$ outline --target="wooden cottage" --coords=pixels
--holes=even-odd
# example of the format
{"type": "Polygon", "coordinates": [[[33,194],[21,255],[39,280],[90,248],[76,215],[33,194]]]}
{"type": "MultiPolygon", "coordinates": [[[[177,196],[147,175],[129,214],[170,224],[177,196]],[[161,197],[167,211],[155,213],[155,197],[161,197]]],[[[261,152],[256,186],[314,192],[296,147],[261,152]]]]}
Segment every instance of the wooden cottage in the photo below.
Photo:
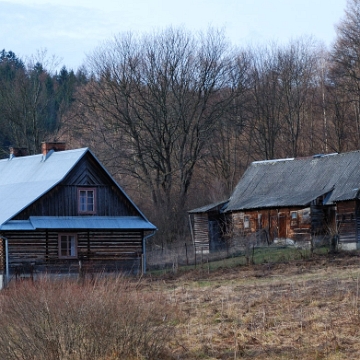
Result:
{"type": "MultiPolygon", "coordinates": [[[[228,225],[227,232],[234,240],[250,238],[249,235],[259,235],[269,243],[286,240],[308,244],[312,241],[319,242],[326,240],[338,240],[340,246],[344,249],[356,249],[360,247],[360,200],[359,196],[360,182],[360,151],[339,154],[317,155],[313,157],[284,159],[253,162],[241,178],[227,204],[221,211],[226,218],[228,225]]],[[[195,239],[199,238],[200,234],[194,228],[194,235],[195,239]]]]}
{"type": "Polygon", "coordinates": [[[145,238],[154,234],[156,227],[151,224],[116,182],[88,148],[64,151],[64,143],[43,143],[43,154],[17,157],[14,150],[8,159],[0,160],[0,244],[0,270],[11,276],[43,272],[78,272],[80,266],[92,267],[94,271],[119,270],[139,270],[145,249],[145,238]]]}

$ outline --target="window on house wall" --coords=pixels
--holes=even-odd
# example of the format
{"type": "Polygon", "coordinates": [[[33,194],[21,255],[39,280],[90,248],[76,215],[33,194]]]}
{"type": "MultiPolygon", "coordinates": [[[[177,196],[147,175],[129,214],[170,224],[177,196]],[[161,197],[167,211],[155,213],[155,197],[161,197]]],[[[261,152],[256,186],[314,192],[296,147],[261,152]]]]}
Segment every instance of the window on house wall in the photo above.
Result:
{"type": "Polygon", "coordinates": [[[292,211],[290,215],[291,215],[291,227],[295,227],[298,226],[298,212],[296,211],[292,211]]]}
{"type": "Polygon", "coordinates": [[[262,215],[260,212],[258,215],[258,229],[262,229],[262,215]]]}
{"type": "Polygon", "coordinates": [[[250,227],[250,217],[248,216],[244,216],[244,227],[245,229],[250,227]]]}
{"type": "Polygon", "coordinates": [[[95,214],[96,212],[96,190],[93,188],[79,188],[78,191],[78,210],[79,214],[95,214]]]}
{"type": "Polygon", "coordinates": [[[77,256],[77,241],[76,234],[59,234],[58,240],[59,246],[58,244],[59,250],[59,258],[76,258],[77,256]]]}

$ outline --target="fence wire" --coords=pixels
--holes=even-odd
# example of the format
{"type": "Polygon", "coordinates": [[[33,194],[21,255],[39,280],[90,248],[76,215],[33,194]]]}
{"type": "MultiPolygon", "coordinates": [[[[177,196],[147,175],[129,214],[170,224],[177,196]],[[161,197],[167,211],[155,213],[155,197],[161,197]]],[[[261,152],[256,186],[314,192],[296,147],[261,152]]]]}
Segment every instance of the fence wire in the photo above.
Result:
{"type": "Polygon", "coordinates": [[[323,243],[313,246],[309,243],[305,243],[297,244],[290,240],[286,240],[269,244],[262,242],[258,243],[254,242],[234,241],[210,252],[208,248],[195,247],[193,243],[187,242],[182,243],[158,245],[154,244],[148,246],[146,256],[147,270],[154,270],[171,269],[175,271],[180,267],[187,266],[197,266],[202,264],[235,258],[239,258],[238,264],[245,264],[284,261],[309,256],[313,253],[326,252],[330,251],[328,245],[323,243]]]}

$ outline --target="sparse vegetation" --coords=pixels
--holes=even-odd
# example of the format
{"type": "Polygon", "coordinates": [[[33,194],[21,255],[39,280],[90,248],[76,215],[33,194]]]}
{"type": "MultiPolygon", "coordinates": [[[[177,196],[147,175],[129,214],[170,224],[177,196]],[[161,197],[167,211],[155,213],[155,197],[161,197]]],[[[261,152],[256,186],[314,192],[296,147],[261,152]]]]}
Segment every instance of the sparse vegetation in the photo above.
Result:
{"type": "Polygon", "coordinates": [[[17,283],[0,293],[0,359],[137,359],[307,359],[357,359],[360,355],[359,329],[360,321],[359,286],[360,274],[358,253],[339,253],[336,257],[328,254],[288,259],[284,262],[269,262],[249,266],[219,267],[215,270],[204,267],[160,276],[149,275],[144,279],[108,278],[82,283],[74,281],[50,281],[45,279],[36,283],[27,282],[17,283]]]}
{"type": "Polygon", "coordinates": [[[175,339],[172,344],[179,359],[328,359],[360,358],[359,335],[359,279],[358,256],[331,257],[323,255],[315,257],[301,260],[294,260],[289,263],[267,264],[221,269],[213,273],[202,270],[183,276],[175,282],[167,285],[171,303],[177,304],[187,316],[187,320],[177,326],[175,339]]]}
{"type": "Polygon", "coordinates": [[[125,359],[146,359],[167,358],[165,347],[173,333],[171,324],[175,317],[172,304],[166,301],[164,293],[155,291],[139,292],[138,283],[119,277],[110,279],[99,279],[93,282],[79,284],[75,281],[65,280],[51,281],[45,277],[42,281],[17,283],[0,293],[0,358],[4,360],[9,359],[36,360],[74,359],[102,359],[106,360],[125,359]]]}

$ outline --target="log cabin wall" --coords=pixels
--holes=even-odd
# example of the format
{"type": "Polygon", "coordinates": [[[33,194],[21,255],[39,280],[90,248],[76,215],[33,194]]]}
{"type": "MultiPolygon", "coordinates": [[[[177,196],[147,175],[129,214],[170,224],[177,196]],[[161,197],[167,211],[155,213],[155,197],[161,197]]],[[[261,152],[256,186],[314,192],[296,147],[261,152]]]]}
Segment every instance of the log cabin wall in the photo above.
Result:
{"type": "Polygon", "coordinates": [[[312,221],[311,207],[305,208],[292,208],[288,209],[289,213],[289,230],[288,234],[291,239],[298,242],[303,241],[307,242],[311,240],[312,232],[311,219],[312,221]]]}
{"type": "Polygon", "coordinates": [[[248,211],[233,212],[231,218],[233,226],[232,230],[235,237],[245,237],[250,234],[257,233],[266,232],[267,236],[268,242],[272,242],[278,238],[288,238],[297,241],[309,241],[311,237],[311,221],[310,208],[298,208],[263,209],[248,211]]]}
{"type": "Polygon", "coordinates": [[[354,250],[357,248],[357,244],[359,240],[359,228],[358,230],[359,222],[359,215],[357,210],[359,207],[354,199],[350,201],[343,201],[337,203],[337,214],[336,216],[337,230],[339,237],[339,241],[342,248],[349,250],[354,250]]]}
{"type": "Polygon", "coordinates": [[[83,260],[84,263],[91,263],[99,269],[124,269],[130,267],[139,267],[142,250],[143,231],[88,231],[62,230],[60,231],[21,231],[8,233],[4,232],[4,236],[8,237],[9,249],[9,265],[12,273],[17,268],[22,267],[24,272],[28,271],[30,266],[36,271],[61,272],[78,271],[79,260],[83,260]],[[77,257],[73,259],[65,259],[59,258],[59,234],[70,233],[77,235],[77,257]]]}

